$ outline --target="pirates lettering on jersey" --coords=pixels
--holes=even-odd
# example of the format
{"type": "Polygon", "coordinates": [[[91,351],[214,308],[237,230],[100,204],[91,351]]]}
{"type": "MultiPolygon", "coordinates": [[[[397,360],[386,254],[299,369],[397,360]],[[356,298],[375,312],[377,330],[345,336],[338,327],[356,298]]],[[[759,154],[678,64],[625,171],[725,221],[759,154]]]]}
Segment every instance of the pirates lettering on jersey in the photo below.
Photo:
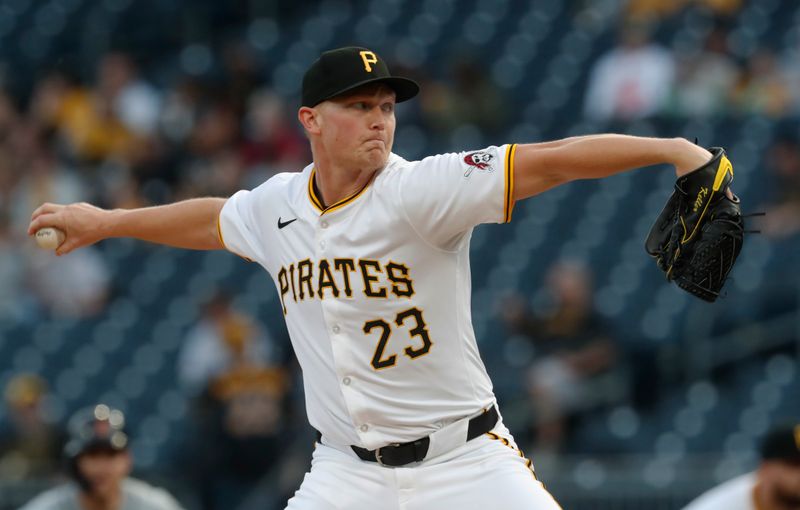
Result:
{"type": "Polygon", "coordinates": [[[372,285],[380,280],[377,274],[381,271],[380,264],[377,260],[363,259],[358,260],[364,284],[364,295],[371,298],[385,298],[387,295],[387,291],[385,287],[376,286],[377,288],[372,285]]]}
{"type": "Polygon", "coordinates": [[[319,275],[317,286],[317,290],[319,299],[324,299],[324,290],[330,288],[334,298],[338,297],[340,292],[336,284],[330,269],[330,263],[325,259],[320,260],[318,265],[319,275]]]}
{"type": "Polygon", "coordinates": [[[278,283],[284,316],[288,313],[286,306],[286,300],[291,290],[291,297],[296,302],[314,298],[323,299],[330,297],[337,298],[341,297],[353,298],[354,286],[358,289],[359,283],[364,296],[376,299],[386,299],[392,296],[399,298],[410,298],[415,294],[414,285],[408,265],[392,261],[382,264],[379,260],[363,259],[335,258],[332,262],[326,258],[313,262],[307,258],[280,268],[278,275],[278,283]]]}
{"type": "Polygon", "coordinates": [[[393,283],[392,288],[392,292],[399,297],[412,297],[414,294],[413,283],[409,276],[409,268],[405,265],[390,261],[385,265],[388,278],[393,283]]]}
{"type": "Polygon", "coordinates": [[[313,268],[310,259],[304,259],[297,263],[298,277],[299,298],[301,301],[305,299],[304,288],[308,290],[308,297],[313,298],[315,294],[312,286],[313,268]]]}

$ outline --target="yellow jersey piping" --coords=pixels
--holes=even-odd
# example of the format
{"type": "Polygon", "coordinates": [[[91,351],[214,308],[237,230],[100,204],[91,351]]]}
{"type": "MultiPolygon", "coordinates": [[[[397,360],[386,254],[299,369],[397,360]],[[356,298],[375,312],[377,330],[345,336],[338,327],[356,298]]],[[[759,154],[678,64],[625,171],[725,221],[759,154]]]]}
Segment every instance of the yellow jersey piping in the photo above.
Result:
{"type": "Polygon", "coordinates": [[[547,489],[542,482],[538,480],[532,465],[532,461],[524,456],[523,452],[518,448],[511,445],[509,440],[493,432],[487,432],[486,435],[493,440],[499,440],[504,445],[516,453],[526,461],[526,466],[531,473],[535,481],[541,484],[542,488],[558,507],[558,508],[563,510],[559,503],[547,489]]]}
{"type": "Polygon", "coordinates": [[[222,245],[224,249],[232,253],[249,262],[254,262],[247,257],[241,255],[229,249],[225,243],[224,240],[221,229],[221,214],[222,210],[221,209],[217,217],[217,232],[219,240],[222,245]]]}
{"type": "Polygon", "coordinates": [[[341,208],[355,200],[369,187],[374,177],[374,174],[369,180],[360,190],[328,207],[323,207],[322,202],[316,195],[313,184],[316,171],[317,169],[313,168],[309,179],[308,186],[309,199],[321,215],[341,208]]]}
{"type": "Polygon", "coordinates": [[[505,182],[504,211],[504,222],[507,223],[511,221],[512,214],[515,203],[514,198],[514,161],[517,144],[512,144],[507,148],[504,168],[505,182]]]}
{"type": "Polygon", "coordinates": [[[502,444],[506,446],[516,453],[522,458],[526,461],[526,466],[531,472],[533,476],[534,480],[539,481],[532,466],[532,461],[524,456],[523,452],[518,449],[513,447],[507,439],[493,432],[487,432],[486,435],[494,440],[499,440],[502,444]]]}
{"type": "Polygon", "coordinates": [[[308,195],[310,200],[316,209],[320,212],[324,212],[324,208],[321,203],[317,198],[313,188],[314,188],[313,184],[315,175],[315,168],[312,169],[308,183],[308,195]]]}
{"type": "Polygon", "coordinates": [[[221,208],[220,210],[217,217],[217,230],[218,238],[223,248],[227,250],[227,247],[224,241],[223,236],[221,230],[221,208]]]}

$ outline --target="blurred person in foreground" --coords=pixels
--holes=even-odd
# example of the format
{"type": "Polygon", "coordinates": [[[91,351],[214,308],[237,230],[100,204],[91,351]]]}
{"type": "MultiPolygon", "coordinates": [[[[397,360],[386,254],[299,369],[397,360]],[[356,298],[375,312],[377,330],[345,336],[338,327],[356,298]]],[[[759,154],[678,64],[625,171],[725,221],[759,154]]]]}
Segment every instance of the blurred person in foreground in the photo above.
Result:
{"type": "Polygon", "coordinates": [[[52,478],[58,473],[62,450],[65,440],[64,434],[49,415],[46,404],[48,389],[46,382],[36,375],[24,373],[12,378],[6,386],[4,398],[7,410],[7,418],[5,426],[0,429],[0,480],[19,480],[29,478],[52,478]]]}
{"type": "Polygon", "coordinates": [[[703,494],[683,509],[685,510],[800,510],[800,424],[778,426],[772,429],[763,440],[761,448],[761,461],[756,470],[723,483],[703,494]]]}
{"type": "Polygon", "coordinates": [[[21,510],[182,510],[180,504],[166,491],[129,477],[132,467],[132,459],[129,449],[129,439],[125,431],[125,418],[121,411],[100,404],[90,408],[81,410],[71,417],[68,426],[71,437],[64,450],[68,473],[73,481],[44,492],[25,505],[21,510]]]}
{"type": "Polygon", "coordinates": [[[520,302],[504,307],[504,319],[511,332],[525,336],[533,342],[535,347],[535,361],[527,372],[527,386],[536,415],[536,448],[540,451],[557,451],[563,444],[568,431],[568,419],[604,399],[614,398],[607,382],[614,380],[612,371],[617,361],[616,347],[608,327],[593,307],[593,294],[591,276],[587,267],[577,261],[560,261],[553,264],[548,271],[546,279],[549,306],[530,312],[525,304],[520,302]]]}
{"type": "Polygon", "coordinates": [[[435,155],[411,162],[392,152],[396,126],[395,105],[418,95],[418,83],[392,74],[379,54],[358,46],[325,51],[305,72],[298,116],[311,145],[314,162],[299,173],[281,173],[251,191],[241,190],[229,198],[199,198],[152,208],[108,211],[88,204],[44,204],[32,213],[29,235],[48,225],[66,231],[66,240],[55,252],[61,255],[110,237],[131,237],[181,248],[230,251],[260,264],[274,280],[294,350],[302,368],[308,420],[318,432],[311,468],[287,508],[294,510],[340,507],[351,510],[402,506],[421,510],[447,508],[558,509],[503,422],[488,374],[481,359],[472,325],[469,252],[472,230],[481,223],[508,223],[515,203],[572,180],[601,178],[645,166],[665,164],[680,177],[715,160],[710,152],[682,138],[661,139],[608,134],[591,135],[548,142],[490,146],[467,152],[435,155]]]}

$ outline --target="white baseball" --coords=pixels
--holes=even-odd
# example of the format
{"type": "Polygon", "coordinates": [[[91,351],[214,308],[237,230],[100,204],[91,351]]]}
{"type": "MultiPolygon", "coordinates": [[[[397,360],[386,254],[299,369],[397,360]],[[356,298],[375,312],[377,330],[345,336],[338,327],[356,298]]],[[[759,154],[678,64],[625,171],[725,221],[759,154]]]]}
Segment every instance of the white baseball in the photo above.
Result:
{"type": "Polygon", "coordinates": [[[50,227],[46,227],[38,230],[35,235],[36,241],[39,247],[46,250],[55,250],[62,244],[65,238],[64,232],[58,229],[50,227]]]}

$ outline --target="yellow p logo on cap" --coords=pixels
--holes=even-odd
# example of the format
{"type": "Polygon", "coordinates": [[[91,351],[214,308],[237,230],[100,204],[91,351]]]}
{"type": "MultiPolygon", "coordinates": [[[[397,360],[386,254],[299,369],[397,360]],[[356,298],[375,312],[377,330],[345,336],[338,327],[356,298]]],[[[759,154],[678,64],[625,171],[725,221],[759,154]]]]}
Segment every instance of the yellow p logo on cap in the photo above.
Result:
{"type": "Polygon", "coordinates": [[[365,70],[368,72],[372,72],[372,68],[371,64],[376,64],[378,61],[377,57],[372,51],[368,51],[360,51],[360,55],[364,64],[365,70]]]}

